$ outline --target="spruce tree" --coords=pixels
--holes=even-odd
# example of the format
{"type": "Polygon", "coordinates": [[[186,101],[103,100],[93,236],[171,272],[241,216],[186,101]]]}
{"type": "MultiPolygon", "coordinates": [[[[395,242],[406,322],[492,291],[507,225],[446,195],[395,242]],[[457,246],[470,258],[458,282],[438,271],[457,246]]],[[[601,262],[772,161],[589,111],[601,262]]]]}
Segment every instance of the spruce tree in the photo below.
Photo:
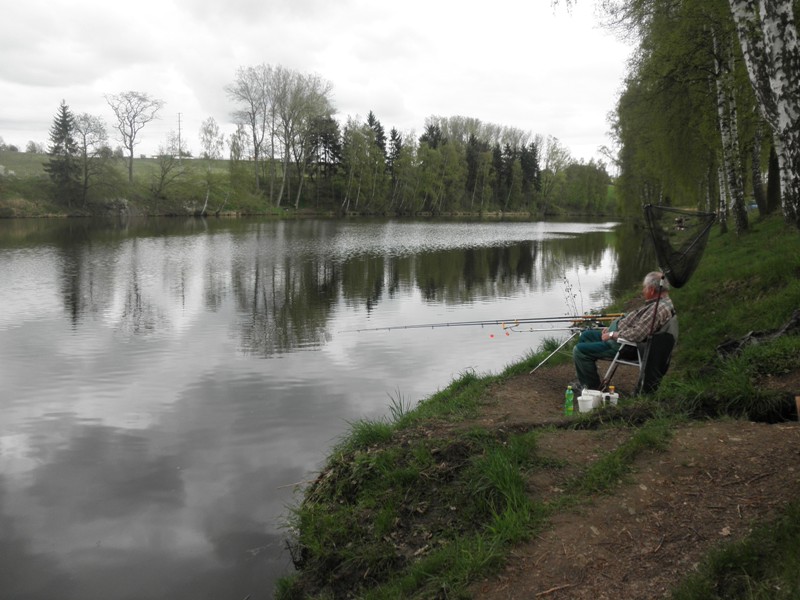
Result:
{"type": "Polygon", "coordinates": [[[71,208],[72,202],[78,198],[80,189],[80,166],[78,158],[78,149],[73,136],[75,126],[74,117],[63,99],[50,131],[50,147],[48,151],[50,158],[44,168],[48,174],[54,186],[54,194],[57,201],[64,203],[71,208]]]}

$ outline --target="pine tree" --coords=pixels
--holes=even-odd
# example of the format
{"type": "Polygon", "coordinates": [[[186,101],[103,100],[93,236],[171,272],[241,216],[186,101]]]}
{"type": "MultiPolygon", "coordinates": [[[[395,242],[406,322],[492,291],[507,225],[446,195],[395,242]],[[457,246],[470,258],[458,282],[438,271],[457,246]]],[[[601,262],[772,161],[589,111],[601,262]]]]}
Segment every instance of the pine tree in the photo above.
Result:
{"type": "Polygon", "coordinates": [[[54,190],[57,201],[64,202],[71,208],[73,200],[79,198],[80,184],[80,166],[78,158],[78,149],[73,136],[75,126],[74,117],[63,99],[50,131],[50,140],[51,144],[48,153],[50,159],[44,167],[54,185],[54,190]]]}

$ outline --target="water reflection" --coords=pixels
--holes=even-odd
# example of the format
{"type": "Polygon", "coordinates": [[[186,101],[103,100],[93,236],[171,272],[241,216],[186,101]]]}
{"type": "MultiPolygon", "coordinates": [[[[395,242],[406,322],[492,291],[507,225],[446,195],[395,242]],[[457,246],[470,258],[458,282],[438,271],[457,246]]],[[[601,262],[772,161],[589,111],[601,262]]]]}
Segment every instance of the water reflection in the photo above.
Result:
{"type": "Polygon", "coordinates": [[[2,384],[0,441],[0,540],[5,566],[0,572],[0,596],[35,598],[270,598],[273,580],[289,570],[289,558],[283,551],[281,521],[296,483],[309,477],[350,421],[384,416],[392,393],[412,403],[434,392],[467,368],[496,371],[537,345],[546,334],[515,335],[498,341],[481,330],[421,330],[355,335],[353,329],[409,323],[567,314],[565,281],[577,291],[578,311],[606,304],[610,289],[630,288],[650,267],[635,232],[619,235],[611,223],[450,223],[167,219],[142,221],[0,221],[0,380],[2,384]]]}

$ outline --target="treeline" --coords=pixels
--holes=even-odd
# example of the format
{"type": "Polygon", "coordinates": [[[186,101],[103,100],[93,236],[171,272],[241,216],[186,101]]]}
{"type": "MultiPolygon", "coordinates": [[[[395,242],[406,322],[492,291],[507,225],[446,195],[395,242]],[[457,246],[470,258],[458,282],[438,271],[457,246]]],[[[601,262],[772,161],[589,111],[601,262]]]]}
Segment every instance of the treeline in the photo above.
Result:
{"type": "MultiPolygon", "coordinates": [[[[261,212],[286,208],[352,214],[438,214],[500,212],[522,212],[537,215],[566,213],[591,215],[616,213],[610,178],[602,162],[575,162],[557,139],[463,117],[428,117],[421,135],[386,129],[371,110],[365,120],[349,116],[343,124],[336,119],[331,97],[331,84],[315,75],[307,75],[280,66],[260,65],[238,69],[234,82],[224,88],[233,105],[234,133],[226,137],[212,117],[205,120],[199,130],[201,149],[196,161],[181,145],[180,137],[172,132],[149,167],[139,158],[134,174],[134,148],[142,128],[154,118],[164,103],[143,93],[131,91],[105,97],[117,117],[116,130],[122,146],[112,152],[103,120],[86,114],[75,115],[63,100],[53,121],[45,166],[52,201],[68,210],[88,210],[111,199],[126,199],[148,213],[231,211],[261,212]],[[123,158],[127,159],[127,178],[119,167],[123,158]]],[[[0,199],[8,186],[0,173],[0,199]]]]}
{"type": "Polygon", "coordinates": [[[626,213],[640,212],[643,203],[669,203],[694,206],[717,213],[724,231],[731,222],[737,233],[748,230],[747,208],[755,203],[762,215],[781,209],[786,220],[800,227],[800,52],[795,25],[800,4],[793,0],[754,2],[747,0],[627,0],[605,4],[607,21],[638,40],[638,48],[617,107],[613,128],[619,146],[617,192],[626,213]]]}
{"type": "Polygon", "coordinates": [[[269,205],[283,206],[288,196],[293,207],[329,208],[342,213],[440,214],[444,213],[527,212],[540,215],[562,213],[601,214],[615,211],[615,205],[609,198],[610,178],[603,164],[591,161],[587,164],[575,163],[556,139],[527,135],[516,129],[483,124],[476,119],[457,117],[428,119],[423,133],[418,137],[403,135],[393,128],[387,134],[381,123],[371,111],[364,122],[349,117],[343,127],[329,114],[311,122],[306,145],[295,160],[278,169],[273,157],[255,164],[251,156],[247,162],[260,173],[242,179],[247,169],[232,156],[230,171],[241,175],[233,178],[233,186],[241,191],[256,182],[269,205]]]}
{"type": "MultiPolygon", "coordinates": [[[[333,208],[340,212],[441,213],[445,212],[522,211],[541,213],[564,211],[604,212],[610,209],[607,199],[609,178],[602,163],[576,164],[557,140],[463,117],[428,117],[422,135],[403,134],[393,128],[388,132],[372,110],[364,121],[349,116],[343,126],[334,118],[330,84],[315,75],[308,75],[278,66],[262,64],[238,69],[235,81],[224,89],[235,106],[233,116],[238,128],[229,141],[233,185],[239,192],[250,183],[240,180],[245,167],[236,165],[246,158],[252,168],[252,183],[256,194],[263,194],[271,207],[291,203],[297,208],[308,206],[333,208]]],[[[207,121],[201,130],[202,156],[214,158],[223,144],[215,123],[207,121]]]]}

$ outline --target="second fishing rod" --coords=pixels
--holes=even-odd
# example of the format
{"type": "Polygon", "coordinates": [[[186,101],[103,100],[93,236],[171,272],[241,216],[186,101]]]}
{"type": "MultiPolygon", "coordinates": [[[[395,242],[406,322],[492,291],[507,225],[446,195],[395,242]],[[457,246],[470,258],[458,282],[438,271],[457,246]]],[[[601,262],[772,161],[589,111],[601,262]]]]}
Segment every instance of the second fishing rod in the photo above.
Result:
{"type": "Polygon", "coordinates": [[[351,332],[385,331],[409,329],[459,327],[489,326],[516,327],[523,325],[554,323],[565,323],[575,326],[588,325],[592,323],[608,323],[621,316],[623,313],[613,313],[609,314],[599,314],[569,315],[542,317],[498,319],[425,323],[415,324],[403,324],[347,330],[351,332]]]}

